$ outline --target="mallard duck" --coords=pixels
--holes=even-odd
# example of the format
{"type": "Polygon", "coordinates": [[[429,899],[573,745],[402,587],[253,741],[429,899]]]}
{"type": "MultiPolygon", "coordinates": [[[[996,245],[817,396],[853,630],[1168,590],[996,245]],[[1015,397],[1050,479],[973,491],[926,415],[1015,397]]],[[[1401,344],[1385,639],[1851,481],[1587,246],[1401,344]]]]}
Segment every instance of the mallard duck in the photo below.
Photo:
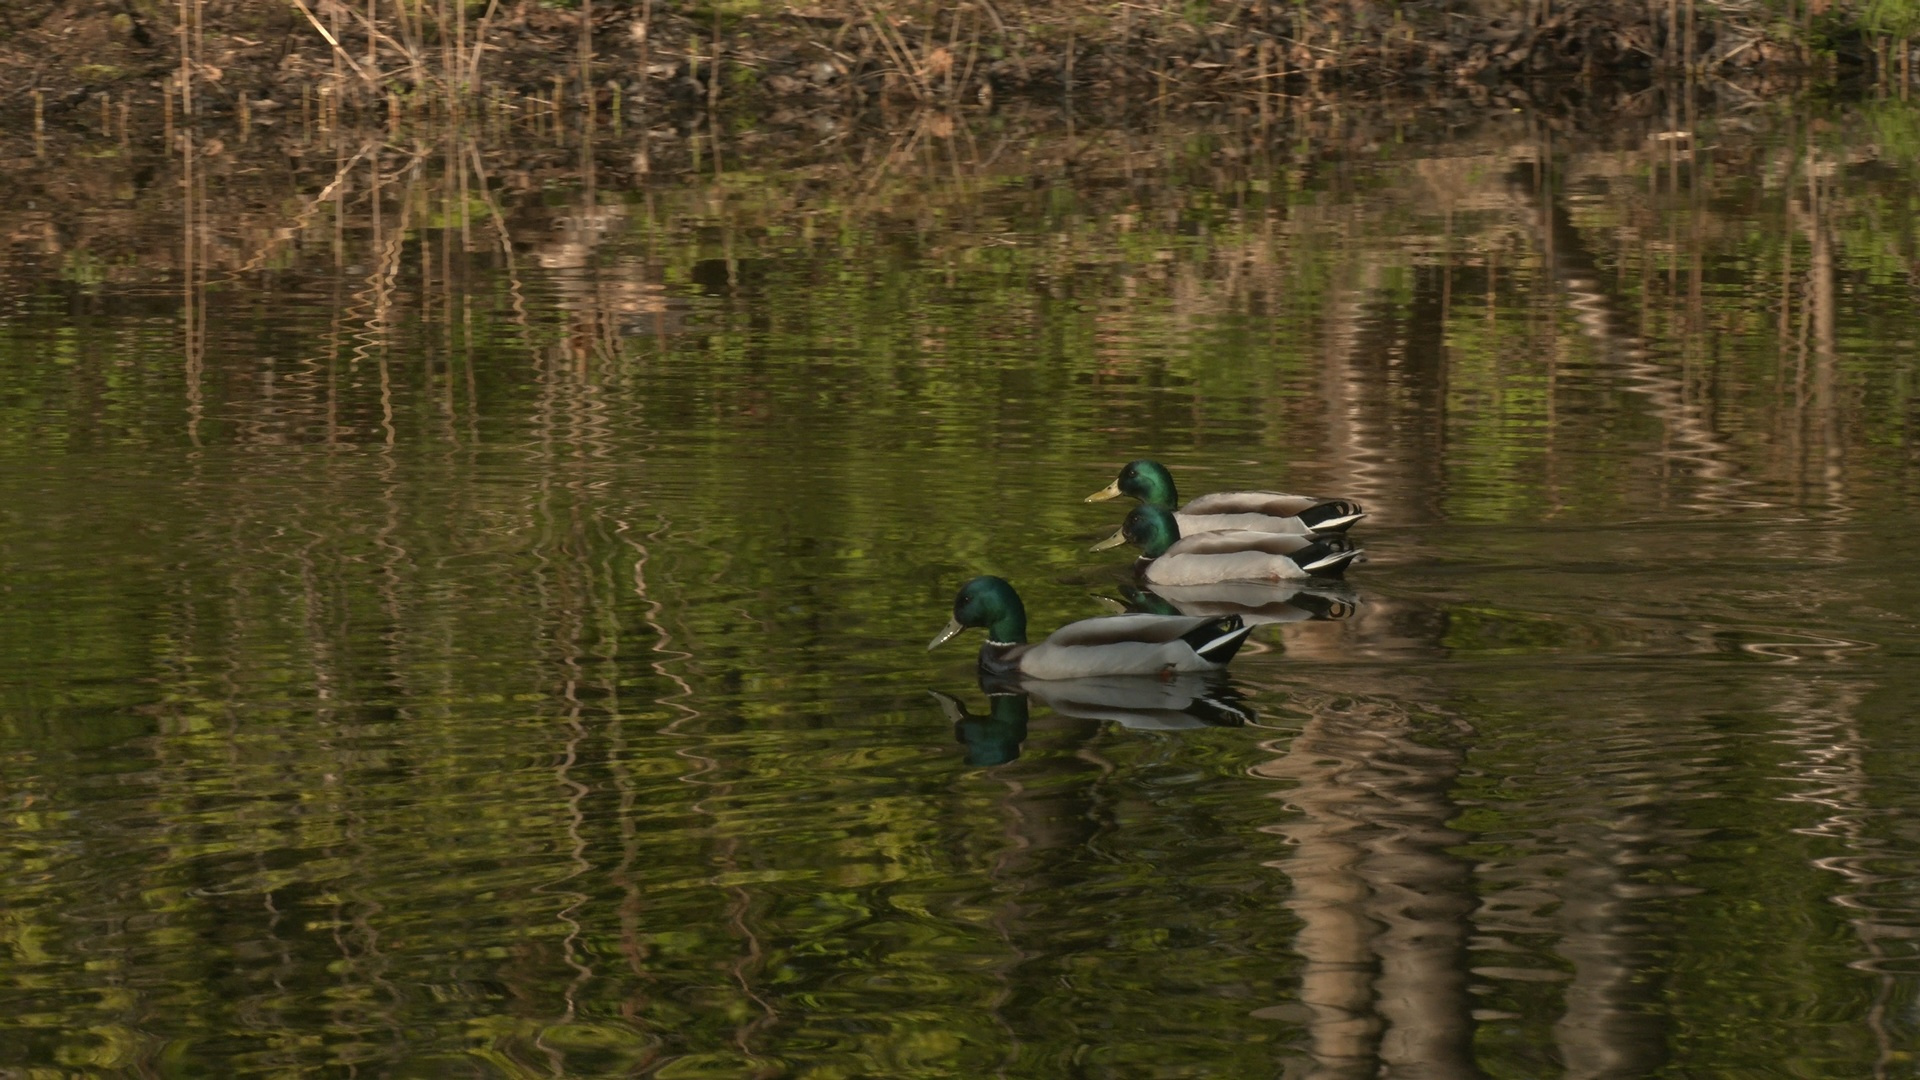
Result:
{"type": "Polygon", "coordinates": [[[1338,577],[1361,551],[1342,536],[1295,535],[1241,530],[1207,532],[1182,539],[1174,514],[1152,504],[1141,504],[1130,512],[1119,530],[1090,550],[1103,550],[1128,542],[1142,549],[1135,571],[1148,585],[1203,585],[1224,582],[1264,582],[1301,579],[1313,576],[1338,577]]]}
{"type": "Polygon", "coordinates": [[[1105,501],[1125,495],[1174,513],[1182,536],[1235,529],[1290,534],[1342,532],[1366,515],[1359,504],[1351,501],[1262,491],[1222,492],[1199,496],[1176,510],[1176,489],[1168,470],[1157,462],[1143,459],[1127,463],[1113,483],[1086,498],[1086,502],[1105,501]]]}
{"type": "Polygon", "coordinates": [[[1026,643],[1026,613],[1017,592],[1002,578],[981,575],[967,582],[957,594],[948,626],[928,644],[929,651],[970,627],[986,628],[988,636],[979,653],[979,670],[990,675],[1019,675],[1037,679],[1062,679],[1131,674],[1158,674],[1221,669],[1234,656],[1251,630],[1238,616],[1198,617],[1152,615],[1111,615],[1076,621],[1060,628],[1039,643],[1026,643]]]}

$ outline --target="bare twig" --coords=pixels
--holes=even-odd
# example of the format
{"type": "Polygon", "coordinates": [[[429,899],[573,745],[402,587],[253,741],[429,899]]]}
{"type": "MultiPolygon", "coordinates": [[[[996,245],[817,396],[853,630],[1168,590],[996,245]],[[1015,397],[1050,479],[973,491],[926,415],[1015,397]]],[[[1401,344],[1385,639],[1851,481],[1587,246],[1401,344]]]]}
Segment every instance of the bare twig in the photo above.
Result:
{"type": "Polygon", "coordinates": [[[516,322],[524,326],[528,320],[522,287],[515,264],[512,240],[507,228],[504,215],[493,197],[488,176],[476,145],[470,143],[467,148],[478,184],[477,191],[487,207],[499,237],[501,249],[507,269],[510,293],[513,299],[516,316],[516,322]]]}
{"type": "Polygon", "coordinates": [[[489,0],[489,4],[483,15],[475,35],[474,42],[468,58],[467,86],[473,86],[478,84],[478,72],[481,59],[486,46],[485,42],[490,24],[498,7],[498,0],[489,0]]]}
{"type": "Polygon", "coordinates": [[[370,85],[374,85],[373,81],[353,58],[347,54],[338,41],[319,21],[304,0],[293,0],[293,2],[312,25],[330,45],[337,56],[343,60],[359,77],[370,85]]]}
{"type": "Polygon", "coordinates": [[[990,0],[977,0],[986,11],[992,19],[999,34],[1004,37],[1008,35],[1009,31],[1005,22],[993,4],[990,0]]]}
{"type": "Polygon", "coordinates": [[[277,250],[281,242],[298,234],[321,205],[331,199],[336,191],[347,178],[350,172],[373,148],[373,144],[369,143],[362,146],[351,159],[338,169],[334,178],[320,193],[312,198],[296,215],[292,224],[281,230],[254,258],[234,272],[234,278],[258,268],[277,250]]]}
{"type": "Polygon", "coordinates": [[[904,76],[910,81],[915,97],[923,101],[930,100],[931,92],[917,65],[909,65],[906,57],[910,51],[902,35],[899,39],[899,46],[896,50],[893,34],[899,33],[870,1],[863,4],[867,12],[869,21],[874,27],[884,47],[904,76]]]}
{"type": "Polygon", "coordinates": [[[709,69],[707,106],[710,113],[717,109],[721,91],[721,58],[723,50],[723,44],[721,32],[721,13],[717,4],[714,9],[713,26],[713,50],[709,69]]]}
{"type": "MultiPolygon", "coordinates": [[[[192,87],[193,64],[191,42],[191,33],[193,22],[188,0],[179,0],[179,72],[177,76],[181,98],[183,115],[190,117],[195,113],[192,87]]],[[[38,123],[38,98],[36,98],[36,126],[38,123]]]]}
{"type": "MultiPolygon", "coordinates": [[[[416,71],[415,80],[418,86],[420,64],[416,49],[411,45],[397,39],[379,28],[368,16],[350,8],[346,10],[349,15],[360,23],[369,36],[370,45],[379,41],[384,41],[396,51],[408,59],[410,64],[416,71]]],[[[377,84],[380,74],[378,66],[369,61],[375,84],[377,84]]],[[[405,23],[401,23],[402,33],[407,32],[405,23]]]]}
{"type": "Polygon", "coordinates": [[[593,17],[592,0],[581,0],[580,16],[579,58],[582,102],[590,113],[588,122],[591,127],[593,107],[596,101],[591,76],[594,51],[593,46],[593,17]]]}
{"type": "MultiPolygon", "coordinates": [[[[943,96],[949,99],[953,97],[956,91],[952,58],[958,55],[958,43],[962,13],[963,9],[956,7],[950,17],[948,44],[946,48],[947,60],[944,76],[943,96]]],[[[934,29],[937,34],[937,20],[934,29]]]]}
{"type": "Polygon", "coordinates": [[[973,8],[973,27],[966,62],[960,78],[954,86],[956,93],[964,93],[966,88],[970,84],[978,55],[982,20],[978,8],[973,8]]]}

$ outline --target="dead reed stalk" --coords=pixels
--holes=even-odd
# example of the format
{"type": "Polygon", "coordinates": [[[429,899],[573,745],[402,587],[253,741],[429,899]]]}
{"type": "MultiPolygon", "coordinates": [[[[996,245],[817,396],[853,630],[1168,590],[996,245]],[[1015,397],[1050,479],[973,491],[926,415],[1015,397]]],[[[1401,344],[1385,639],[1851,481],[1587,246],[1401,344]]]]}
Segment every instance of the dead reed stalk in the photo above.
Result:
{"type": "Polygon", "coordinates": [[[292,0],[313,27],[329,45],[336,59],[343,62],[364,82],[369,86],[375,85],[374,81],[346,51],[336,36],[323,26],[304,0],[292,0]]]}
{"type": "Polygon", "coordinates": [[[592,0],[581,0],[579,20],[580,26],[578,46],[579,51],[580,91],[582,103],[591,111],[595,99],[591,74],[593,58],[593,11],[592,0]]]}
{"type": "Polygon", "coordinates": [[[189,117],[194,113],[193,104],[191,70],[191,36],[192,15],[190,9],[190,0],[179,0],[178,7],[178,71],[177,76],[182,103],[182,114],[189,117]]]}
{"type": "Polygon", "coordinates": [[[931,86],[925,69],[890,17],[884,15],[871,0],[862,0],[862,5],[868,20],[899,73],[907,82],[915,98],[923,102],[932,100],[931,86]]]}
{"type": "MultiPolygon", "coordinates": [[[[396,0],[383,6],[379,0],[366,0],[364,6],[351,6],[351,0],[290,0],[294,9],[326,45],[334,66],[330,105],[378,110],[391,93],[402,93],[407,110],[415,114],[442,112],[449,117],[465,114],[475,107],[475,93],[501,0],[489,0],[476,24],[468,19],[468,0],[396,0]],[[364,38],[364,50],[358,55],[348,49],[351,32],[364,38]],[[341,18],[347,20],[349,35],[343,36],[341,18]]],[[[588,24],[583,27],[582,55],[583,72],[591,73],[591,0],[584,0],[588,24]]],[[[205,5],[206,0],[178,0],[184,9],[187,4],[205,5]]],[[[183,59],[182,76],[191,69],[183,59]]]]}

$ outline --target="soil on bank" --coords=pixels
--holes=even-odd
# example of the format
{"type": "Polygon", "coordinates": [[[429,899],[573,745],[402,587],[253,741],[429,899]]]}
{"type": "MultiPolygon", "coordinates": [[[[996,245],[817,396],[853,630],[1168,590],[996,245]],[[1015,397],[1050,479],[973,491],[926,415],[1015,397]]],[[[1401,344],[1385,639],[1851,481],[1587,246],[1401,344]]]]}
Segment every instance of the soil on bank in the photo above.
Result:
{"type": "Polygon", "coordinates": [[[11,0],[0,14],[0,87],[11,109],[35,107],[46,124],[134,103],[159,103],[201,116],[270,109],[320,97],[336,109],[398,111],[435,96],[610,108],[816,109],[885,100],[973,106],[1013,96],[1054,95],[1083,102],[1117,96],[1179,104],[1424,85],[1475,87],[1531,75],[1631,76],[1661,72],[1750,79],[1853,72],[1902,83],[1911,71],[1911,39],[1888,13],[1916,0],[1795,0],[1734,6],[1682,0],[1446,0],[1392,4],[1355,0],[1301,4],[1267,0],[1148,0],[1114,5],[1051,0],[818,0],[702,0],[425,0],[411,5],[362,0],[11,0]]]}

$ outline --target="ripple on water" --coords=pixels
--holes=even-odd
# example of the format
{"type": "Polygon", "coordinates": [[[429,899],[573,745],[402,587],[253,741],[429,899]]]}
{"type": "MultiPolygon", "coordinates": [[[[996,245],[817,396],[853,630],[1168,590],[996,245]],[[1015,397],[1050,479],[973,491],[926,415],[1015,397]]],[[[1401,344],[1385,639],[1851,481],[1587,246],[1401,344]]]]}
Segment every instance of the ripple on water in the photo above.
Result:
{"type": "Polygon", "coordinates": [[[86,156],[103,194],[75,228],[39,203],[13,251],[0,353],[0,1072],[722,1076],[1445,1075],[1867,1075],[1917,1044],[1914,685],[1910,328],[1896,252],[1913,247],[1898,101],[1715,116],[1700,97],[1702,142],[1653,139],[1609,105],[1601,133],[1555,111],[1299,109],[1269,129],[1170,116],[1064,144],[1007,109],[891,150],[849,127],[796,185],[750,170],[765,133],[702,128],[700,165],[631,174],[629,140],[502,148],[476,244],[439,152],[347,176],[320,244],[279,232],[270,207],[305,205],[336,177],[329,152],[230,180],[189,218],[163,155],[86,156]],[[1043,705],[979,754],[924,691],[974,692],[971,656],[922,651],[960,580],[987,571],[1015,578],[1037,630],[1089,614],[1127,570],[1083,551],[1119,514],[1078,501],[1137,456],[1166,459],[1186,493],[1254,486],[1353,496],[1368,504],[1349,618],[1262,626],[1231,678],[1259,727],[1145,731],[1043,705]],[[178,282],[179,221],[194,221],[221,283],[178,282]]]}

